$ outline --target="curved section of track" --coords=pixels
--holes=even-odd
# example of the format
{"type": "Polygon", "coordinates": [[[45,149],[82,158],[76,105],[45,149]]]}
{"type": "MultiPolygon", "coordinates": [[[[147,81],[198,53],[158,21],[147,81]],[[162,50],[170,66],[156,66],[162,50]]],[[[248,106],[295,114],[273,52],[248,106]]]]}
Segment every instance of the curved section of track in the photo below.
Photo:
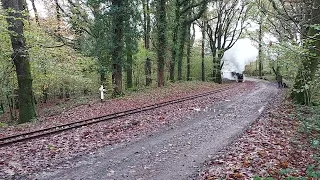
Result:
{"type": "Polygon", "coordinates": [[[232,85],[228,85],[228,86],[222,88],[207,92],[190,96],[163,102],[158,103],[128,110],[123,111],[110,114],[93,118],[65,124],[46,128],[34,131],[18,134],[0,138],[0,147],[9,145],[15,143],[25,141],[32,139],[49,135],[68,130],[77,128],[88,125],[97,123],[103,121],[111,120],[117,118],[133,114],[145,111],[150,110],[164,106],[177,103],[202,97],[214,94],[219,92],[224,91],[233,87],[232,85]]]}

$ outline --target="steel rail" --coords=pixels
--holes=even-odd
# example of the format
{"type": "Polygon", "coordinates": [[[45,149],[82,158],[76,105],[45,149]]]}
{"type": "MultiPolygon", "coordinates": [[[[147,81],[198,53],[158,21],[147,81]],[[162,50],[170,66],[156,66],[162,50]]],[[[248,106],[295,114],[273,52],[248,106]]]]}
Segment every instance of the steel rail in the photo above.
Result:
{"type": "Polygon", "coordinates": [[[15,143],[25,141],[32,139],[58,133],[64,131],[81,127],[96,123],[113,119],[133,114],[145,111],[154,109],[172,104],[194,99],[201,97],[207,96],[213,94],[229,89],[233,85],[229,85],[227,86],[222,88],[207,92],[190,96],[180,98],[163,102],[157,103],[151,105],[143,106],[141,107],[113,113],[102,116],[92,118],[78,121],[64,124],[52,127],[50,127],[33,131],[17,134],[0,138],[0,147],[9,145],[15,143]]]}

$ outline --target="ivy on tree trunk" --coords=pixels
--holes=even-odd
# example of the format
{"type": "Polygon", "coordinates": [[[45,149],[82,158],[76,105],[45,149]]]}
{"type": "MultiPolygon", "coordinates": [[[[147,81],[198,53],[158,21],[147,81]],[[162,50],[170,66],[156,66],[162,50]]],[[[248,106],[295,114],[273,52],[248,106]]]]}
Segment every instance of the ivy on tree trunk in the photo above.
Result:
{"type": "Polygon", "coordinates": [[[192,33],[193,33],[191,36],[191,24],[190,24],[187,29],[188,29],[188,33],[187,40],[188,38],[187,45],[187,81],[191,80],[190,76],[191,74],[191,49],[193,45],[195,37],[195,24],[192,24],[192,31],[193,29],[192,33]]]}
{"type": "Polygon", "coordinates": [[[127,64],[126,69],[127,77],[126,75],[127,81],[126,80],[127,88],[132,88],[133,86],[133,67],[132,69],[133,65],[133,58],[132,51],[129,50],[127,53],[127,64]]]}
{"type": "Polygon", "coordinates": [[[311,19],[309,28],[308,35],[309,38],[307,42],[307,46],[309,49],[309,58],[304,59],[302,65],[298,71],[298,73],[295,79],[294,90],[292,93],[292,97],[294,98],[296,102],[300,104],[309,105],[311,102],[311,83],[313,80],[319,63],[320,51],[320,33],[319,29],[320,21],[319,14],[320,16],[320,0],[315,0],[313,3],[311,14],[311,19]]]}
{"type": "Polygon", "coordinates": [[[151,23],[150,16],[150,7],[149,0],[144,0],[143,5],[144,13],[144,38],[145,48],[147,52],[145,66],[146,85],[146,86],[150,86],[152,82],[151,75],[151,60],[149,56],[150,44],[151,23]]]}
{"type": "Polygon", "coordinates": [[[157,53],[158,59],[157,66],[158,75],[157,73],[158,79],[157,77],[158,83],[158,87],[164,86],[164,67],[166,55],[166,47],[167,43],[166,32],[166,28],[167,24],[166,19],[166,0],[157,0],[156,10],[157,30],[157,37],[158,35],[157,42],[158,40],[157,49],[157,53]]]}
{"type": "Polygon", "coordinates": [[[178,80],[182,80],[182,65],[184,53],[184,49],[187,36],[187,32],[188,24],[183,23],[181,29],[180,33],[179,48],[177,59],[178,67],[178,80]]]}
{"type": "Polygon", "coordinates": [[[178,53],[178,36],[180,29],[181,26],[180,25],[181,20],[180,19],[180,9],[179,0],[175,0],[174,3],[175,10],[174,11],[174,20],[173,25],[172,40],[171,57],[170,61],[169,78],[171,82],[174,82],[175,80],[175,69],[178,53]]]}
{"type": "Polygon", "coordinates": [[[18,83],[19,110],[19,123],[23,123],[28,122],[36,117],[34,96],[32,90],[32,80],[29,60],[29,56],[27,50],[26,45],[23,28],[24,26],[23,20],[26,17],[23,15],[24,7],[24,0],[1,0],[2,4],[5,10],[8,10],[8,15],[7,20],[8,24],[8,28],[11,40],[12,48],[13,50],[12,59],[16,68],[17,79],[18,83]]]}
{"type": "Polygon", "coordinates": [[[124,24],[123,13],[122,11],[124,7],[124,1],[122,0],[112,0],[112,27],[113,25],[112,34],[112,41],[113,45],[112,52],[112,77],[113,91],[113,95],[118,95],[122,94],[122,75],[123,55],[123,50],[124,42],[123,38],[124,36],[123,29],[124,24]]]}

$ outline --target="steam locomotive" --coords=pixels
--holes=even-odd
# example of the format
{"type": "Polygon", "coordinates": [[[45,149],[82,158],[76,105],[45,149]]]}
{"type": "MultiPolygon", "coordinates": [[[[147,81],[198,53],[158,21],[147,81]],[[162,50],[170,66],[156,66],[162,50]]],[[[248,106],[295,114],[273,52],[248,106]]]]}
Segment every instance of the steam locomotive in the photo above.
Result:
{"type": "Polygon", "coordinates": [[[231,71],[232,76],[236,79],[237,82],[243,82],[244,80],[244,75],[240,73],[232,72],[231,71]]]}

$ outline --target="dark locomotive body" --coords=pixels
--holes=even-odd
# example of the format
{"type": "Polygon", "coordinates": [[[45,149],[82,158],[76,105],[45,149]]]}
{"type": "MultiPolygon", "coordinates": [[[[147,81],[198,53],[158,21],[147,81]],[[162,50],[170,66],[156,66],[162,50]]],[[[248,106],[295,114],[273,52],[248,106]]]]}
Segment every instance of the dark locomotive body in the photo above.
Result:
{"type": "Polygon", "coordinates": [[[237,82],[243,82],[244,80],[244,75],[240,73],[232,72],[231,71],[232,76],[236,79],[237,82]]]}

